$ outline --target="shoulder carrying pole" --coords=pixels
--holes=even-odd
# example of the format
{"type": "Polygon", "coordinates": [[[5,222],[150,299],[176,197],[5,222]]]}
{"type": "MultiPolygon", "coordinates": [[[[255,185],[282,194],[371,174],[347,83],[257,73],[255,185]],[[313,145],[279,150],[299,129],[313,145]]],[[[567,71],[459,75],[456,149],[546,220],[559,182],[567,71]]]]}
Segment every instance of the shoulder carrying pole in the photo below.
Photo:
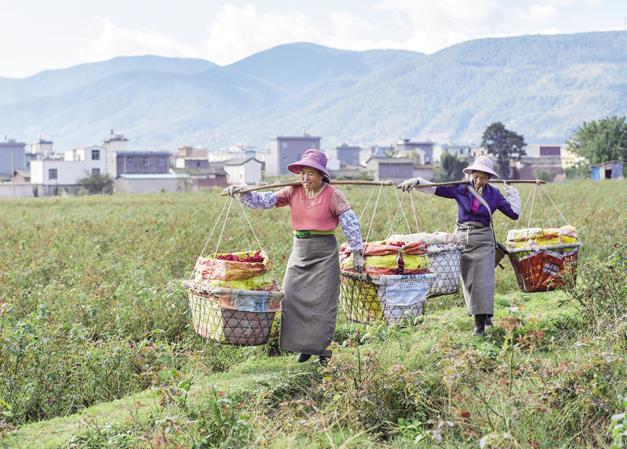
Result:
{"type": "MultiPolygon", "coordinates": [[[[396,184],[391,181],[376,181],[354,180],[331,180],[330,184],[335,185],[361,185],[384,186],[395,186],[396,184]]],[[[277,188],[291,186],[298,186],[302,185],[300,181],[293,181],[293,182],[262,185],[249,188],[244,190],[238,193],[244,193],[256,191],[261,190],[277,188]]]]}
{"type": "MultiPolygon", "coordinates": [[[[397,183],[390,181],[376,181],[354,180],[331,180],[329,184],[336,185],[358,185],[381,186],[396,186],[397,183]]],[[[240,192],[241,193],[251,192],[261,190],[292,186],[298,186],[302,184],[298,181],[293,181],[293,182],[262,185],[249,188],[240,192]]],[[[451,181],[447,182],[438,182],[430,184],[420,184],[415,186],[415,188],[425,188],[441,186],[450,186],[454,185],[467,184],[469,181],[451,181]]],[[[490,181],[490,183],[526,184],[536,184],[539,182],[535,180],[509,180],[495,179],[490,181]]],[[[545,184],[545,181],[539,181],[540,184],[545,184]]]]}

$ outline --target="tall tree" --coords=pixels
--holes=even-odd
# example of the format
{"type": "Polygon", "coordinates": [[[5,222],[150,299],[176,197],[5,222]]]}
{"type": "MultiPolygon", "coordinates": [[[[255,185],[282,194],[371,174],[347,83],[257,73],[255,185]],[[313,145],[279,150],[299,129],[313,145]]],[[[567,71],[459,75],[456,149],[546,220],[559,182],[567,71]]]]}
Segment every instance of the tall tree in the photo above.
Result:
{"type": "Polygon", "coordinates": [[[509,177],[509,169],[510,159],[517,159],[526,154],[524,148],[526,144],[523,137],[515,132],[507,129],[501,122],[495,122],[488,126],[484,132],[482,137],[482,141],[481,145],[491,154],[496,156],[497,171],[501,177],[509,177]]]}
{"type": "Polygon", "coordinates": [[[452,155],[445,151],[441,156],[439,166],[436,173],[438,180],[445,181],[454,181],[463,179],[464,175],[463,170],[468,164],[464,161],[460,159],[455,155],[452,155]]]}
{"type": "Polygon", "coordinates": [[[618,160],[627,161],[627,126],[626,117],[613,116],[602,119],[589,122],[584,122],[575,132],[572,138],[567,142],[569,149],[576,154],[585,158],[592,164],[602,163],[613,160],[618,160]]]}

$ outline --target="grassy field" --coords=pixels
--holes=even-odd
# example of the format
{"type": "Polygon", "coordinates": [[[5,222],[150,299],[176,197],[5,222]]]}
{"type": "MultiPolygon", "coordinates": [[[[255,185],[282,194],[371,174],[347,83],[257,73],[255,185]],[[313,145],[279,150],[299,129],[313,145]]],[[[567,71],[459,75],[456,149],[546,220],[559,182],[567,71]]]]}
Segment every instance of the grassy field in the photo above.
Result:
{"type": "MultiPolygon", "coordinates": [[[[10,447],[414,447],[477,447],[482,438],[486,447],[606,447],[611,441],[612,415],[624,411],[625,383],[625,264],[627,185],[623,182],[580,182],[543,186],[562,212],[563,218],[545,194],[535,193],[518,224],[496,215],[497,233],[503,241],[507,228],[574,224],[584,243],[578,287],[562,292],[529,295],[518,292],[511,267],[497,273],[497,326],[484,341],[470,338],[471,320],[464,314],[458,294],[432,300],[423,321],[416,326],[397,329],[374,326],[364,328],[340,321],[334,360],[326,370],[296,365],[289,356],[277,355],[276,347],[234,348],[205,343],[192,333],[181,279],[187,278],[214,225],[218,224],[205,252],[214,252],[222,227],[217,215],[228,209],[228,201],[215,193],[37,199],[0,202],[0,219],[6,234],[0,243],[0,438],[10,447]]],[[[412,231],[416,226],[409,197],[384,188],[373,215],[378,189],[351,187],[342,190],[359,214],[373,194],[361,221],[365,235],[370,228],[370,240],[408,231],[405,219],[397,211],[399,197],[412,231]]],[[[291,244],[288,209],[245,211],[263,248],[273,257],[275,277],[281,279],[291,244]]],[[[413,193],[420,231],[452,230],[456,215],[455,202],[413,193]]],[[[220,245],[225,250],[257,249],[257,244],[237,202],[233,202],[220,245]]],[[[524,201],[532,188],[521,188],[524,201]]]]}

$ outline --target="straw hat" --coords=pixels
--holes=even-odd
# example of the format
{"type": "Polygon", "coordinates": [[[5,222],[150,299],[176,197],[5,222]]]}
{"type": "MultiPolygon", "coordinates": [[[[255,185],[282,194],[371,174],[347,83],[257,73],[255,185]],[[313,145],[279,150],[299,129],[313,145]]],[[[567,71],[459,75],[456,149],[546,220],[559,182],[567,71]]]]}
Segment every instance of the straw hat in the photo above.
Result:
{"type": "Polygon", "coordinates": [[[466,174],[470,174],[474,171],[478,171],[486,173],[494,177],[499,178],[499,175],[494,171],[493,164],[493,160],[486,156],[479,156],[474,162],[474,163],[467,167],[462,170],[466,174]]]}

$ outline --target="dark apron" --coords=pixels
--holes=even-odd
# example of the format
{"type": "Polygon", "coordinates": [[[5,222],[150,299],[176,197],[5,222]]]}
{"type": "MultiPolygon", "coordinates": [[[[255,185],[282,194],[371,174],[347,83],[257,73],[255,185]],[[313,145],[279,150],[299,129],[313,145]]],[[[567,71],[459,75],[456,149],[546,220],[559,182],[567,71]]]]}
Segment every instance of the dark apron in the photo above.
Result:
{"type": "Polygon", "coordinates": [[[339,256],[335,235],[316,235],[308,238],[293,238],[293,251],[289,258],[283,285],[285,296],[282,305],[281,330],[279,345],[282,350],[317,355],[327,355],[331,352],[327,349],[333,338],[336,326],[337,306],[339,297],[340,279],[339,256]]]}
{"type": "Polygon", "coordinates": [[[478,222],[466,222],[457,226],[457,232],[465,242],[465,246],[462,252],[460,263],[462,287],[467,310],[469,315],[482,314],[493,315],[494,309],[495,274],[494,259],[495,261],[494,237],[490,227],[478,222]]]}

